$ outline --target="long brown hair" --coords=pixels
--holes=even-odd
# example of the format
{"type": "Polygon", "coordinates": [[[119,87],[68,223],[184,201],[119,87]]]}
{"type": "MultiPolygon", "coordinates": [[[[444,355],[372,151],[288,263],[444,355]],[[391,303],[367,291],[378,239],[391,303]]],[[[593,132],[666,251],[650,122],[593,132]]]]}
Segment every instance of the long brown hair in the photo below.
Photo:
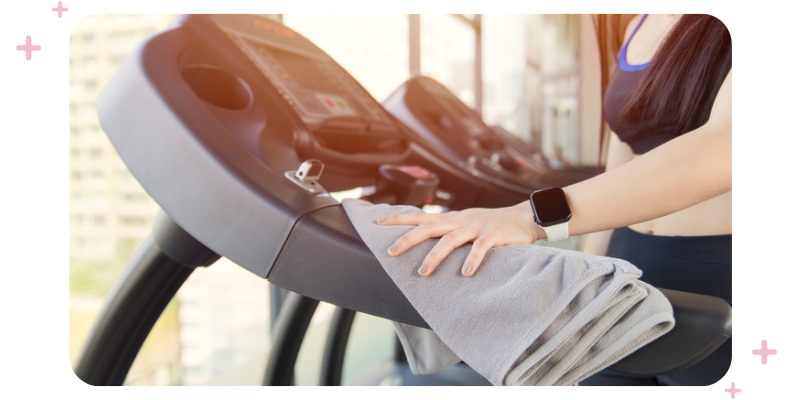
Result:
{"type": "MultiPolygon", "coordinates": [[[[679,132],[683,133],[697,128],[707,121],[717,93],[732,64],[731,36],[725,25],[718,19],[709,15],[688,14],[682,16],[669,33],[640,79],[636,88],[623,107],[622,118],[631,121],[647,116],[648,119],[676,121],[679,132]]],[[[601,67],[601,88],[603,97],[611,78],[612,69],[624,40],[625,28],[631,16],[613,15],[593,15],[600,53],[601,67]]],[[[606,131],[606,123],[604,115],[601,123],[600,146],[601,163],[604,152],[604,139],[606,131]]]]}

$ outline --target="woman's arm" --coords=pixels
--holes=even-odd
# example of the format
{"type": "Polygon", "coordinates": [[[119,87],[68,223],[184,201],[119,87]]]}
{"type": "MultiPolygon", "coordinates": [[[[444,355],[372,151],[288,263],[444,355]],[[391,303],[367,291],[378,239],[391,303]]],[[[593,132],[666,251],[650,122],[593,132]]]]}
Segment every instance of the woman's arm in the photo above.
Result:
{"type": "MultiPolygon", "coordinates": [[[[573,214],[569,224],[570,235],[578,235],[621,227],[654,219],[680,210],[732,190],[731,76],[730,72],[717,95],[708,123],[701,127],[672,140],[635,159],[596,177],[564,188],[573,214]]],[[[420,274],[428,276],[453,249],[473,241],[472,249],[461,271],[468,276],[473,275],[489,248],[511,244],[530,243],[545,237],[544,231],[534,223],[532,210],[527,201],[511,207],[495,209],[472,209],[439,215],[420,213],[392,216],[381,219],[378,223],[382,225],[418,225],[398,240],[389,249],[389,255],[395,256],[429,238],[442,237],[423,262],[420,274]]]]}
{"type": "Polygon", "coordinates": [[[574,215],[570,222],[570,235],[576,235],[625,226],[658,218],[680,210],[730,191],[732,186],[731,78],[729,73],[717,96],[708,122],[701,127],[672,140],[637,158],[606,173],[564,189],[574,215]]]}
{"type": "MultiPolygon", "coordinates": [[[[611,170],[630,161],[634,158],[634,154],[630,146],[620,140],[616,134],[612,131],[608,145],[608,152],[606,162],[606,172],[611,170]]],[[[602,256],[606,254],[613,231],[612,229],[590,233],[585,236],[582,245],[582,251],[588,253],[602,256]]]]}

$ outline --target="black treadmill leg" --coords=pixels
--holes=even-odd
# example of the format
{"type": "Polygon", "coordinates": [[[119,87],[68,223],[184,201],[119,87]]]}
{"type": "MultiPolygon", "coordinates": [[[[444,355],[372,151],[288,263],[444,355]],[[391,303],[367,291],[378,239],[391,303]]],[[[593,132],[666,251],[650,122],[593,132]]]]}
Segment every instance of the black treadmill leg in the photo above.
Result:
{"type": "Polygon", "coordinates": [[[85,382],[92,385],[122,385],[129,370],[145,339],[164,309],[177,291],[193,271],[194,267],[183,266],[164,256],[152,238],[148,238],[128,265],[116,285],[94,323],[74,368],[76,375],[85,382]]]}
{"type": "Polygon", "coordinates": [[[343,308],[337,307],[332,317],[326,341],[325,349],[323,355],[321,369],[321,385],[326,386],[340,386],[342,382],[342,375],[345,353],[350,333],[356,313],[355,311],[343,308]]]}
{"type": "Polygon", "coordinates": [[[394,360],[397,362],[407,363],[408,361],[405,352],[402,347],[400,340],[396,333],[394,335],[394,360]]]}
{"type": "Polygon", "coordinates": [[[289,292],[282,305],[273,331],[274,336],[265,374],[264,385],[273,386],[286,386],[291,385],[294,372],[294,368],[301,345],[311,320],[319,302],[318,300],[311,299],[294,292],[289,292]]]}
{"type": "Polygon", "coordinates": [[[109,294],[103,307],[95,320],[77,360],[74,371],[79,378],[90,385],[122,385],[132,364],[149,332],[171,299],[197,266],[208,266],[220,258],[181,229],[162,211],[156,219],[152,235],[145,240],[126,267],[109,294]]]}
{"type": "Polygon", "coordinates": [[[270,332],[274,332],[275,325],[282,305],[286,296],[288,292],[286,289],[282,288],[270,283],[269,286],[270,308],[270,332]]]}

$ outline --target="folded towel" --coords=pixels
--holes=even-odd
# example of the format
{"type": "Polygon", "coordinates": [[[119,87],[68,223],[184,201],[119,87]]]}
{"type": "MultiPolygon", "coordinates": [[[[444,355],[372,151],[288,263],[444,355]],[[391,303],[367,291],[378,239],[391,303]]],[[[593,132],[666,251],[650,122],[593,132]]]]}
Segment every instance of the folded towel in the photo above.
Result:
{"type": "Polygon", "coordinates": [[[418,208],[406,206],[373,205],[365,201],[348,199],[343,201],[343,207],[359,234],[387,272],[433,331],[395,322],[395,327],[414,373],[432,373],[462,360],[495,385],[570,385],[610,365],[672,329],[674,320],[670,303],[659,291],[640,281],[641,271],[624,260],[535,245],[513,245],[490,249],[476,275],[467,278],[461,274],[461,268],[469,252],[469,244],[458,248],[443,260],[434,273],[427,277],[420,276],[416,270],[438,239],[430,239],[395,257],[389,256],[386,249],[413,226],[379,226],[375,220],[390,215],[419,212],[418,208]]]}

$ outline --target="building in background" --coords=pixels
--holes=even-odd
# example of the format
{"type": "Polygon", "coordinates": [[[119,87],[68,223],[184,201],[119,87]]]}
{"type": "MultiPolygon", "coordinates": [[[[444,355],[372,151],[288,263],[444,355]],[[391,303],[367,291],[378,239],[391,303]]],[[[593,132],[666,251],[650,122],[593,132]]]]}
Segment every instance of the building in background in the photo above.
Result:
{"type": "Polygon", "coordinates": [[[119,252],[129,253],[132,247],[148,235],[158,206],[147,196],[119,158],[100,126],[95,105],[98,93],[116,71],[122,60],[143,37],[167,26],[172,17],[167,15],[96,15],[85,18],[75,27],[70,38],[70,231],[70,260],[108,260],[116,257],[119,252]]]}
{"type": "MultiPolygon", "coordinates": [[[[124,58],[145,35],[164,28],[172,18],[167,15],[94,15],[81,20],[74,29],[70,37],[69,79],[70,141],[69,187],[70,249],[70,357],[74,358],[105,296],[135,249],[149,235],[158,207],[131,175],[116,153],[100,126],[95,104],[99,92],[115,72],[124,58]]],[[[129,382],[141,384],[172,384],[178,382],[180,371],[175,306],[170,306],[165,313],[132,369],[129,382]]]]}

